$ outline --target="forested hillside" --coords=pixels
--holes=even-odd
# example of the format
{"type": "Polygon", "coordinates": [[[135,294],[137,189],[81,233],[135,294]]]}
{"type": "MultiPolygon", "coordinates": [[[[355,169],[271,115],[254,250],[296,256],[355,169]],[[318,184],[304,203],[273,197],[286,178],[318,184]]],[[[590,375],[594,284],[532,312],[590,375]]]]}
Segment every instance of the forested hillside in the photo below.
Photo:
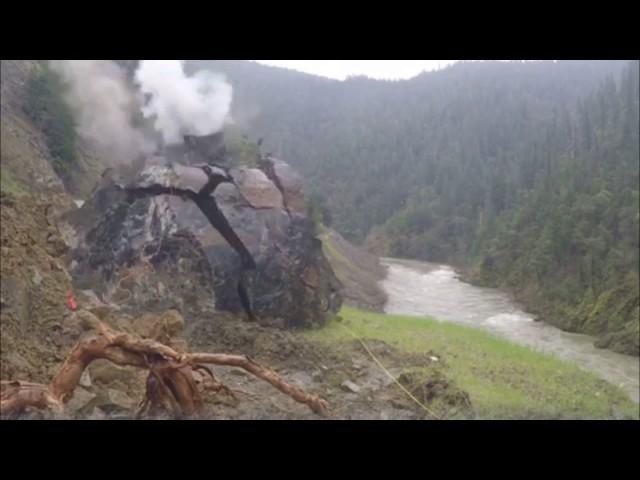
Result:
{"type": "Polygon", "coordinates": [[[638,259],[638,62],[599,61],[459,63],[440,71],[423,74],[411,80],[394,82],[355,78],[340,82],[244,62],[198,61],[190,66],[225,72],[235,88],[234,119],[255,136],[265,136],[265,148],[291,161],[304,173],[310,188],[326,200],[335,228],[351,240],[364,241],[383,254],[473,266],[476,282],[512,287],[529,306],[563,328],[604,335],[601,342],[623,351],[637,351],[638,259]],[[610,334],[624,327],[634,329],[619,346],[610,334]]]}
{"type": "MultiPolygon", "coordinates": [[[[457,245],[449,245],[438,231],[456,228],[468,231],[473,229],[459,226],[460,217],[475,223],[474,215],[467,211],[483,205],[494,190],[497,204],[502,188],[507,199],[521,179],[538,168],[522,158],[522,153],[537,146],[541,157],[547,153],[542,147],[554,116],[558,124],[568,121],[577,99],[589,93],[608,75],[618,73],[624,62],[459,63],[441,71],[426,73],[411,80],[395,82],[355,78],[342,82],[245,62],[199,61],[190,63],[194,69],[205,67],[226,73],[234,87],[234,119],[257,136],[264,136],[265,148],[294,162],[316,192],[326,197],[337,229],[351,240],[362,241],[374,226],[382,224],[406,206],[412,197],[432,191],[442,201],[447,224],[432,230],[437,245],[427,245],[429,258],[453,256],[457,245]],[[513,178],[505,178],[502,164],[507,164],[513,178]]],[[[414,257],[418,252],[406,251],[414,257]]]]}
{"type": "Polygon", "coordinates": [[[508,286],[514,289],[533,306],[564,328],[603,335],[598,344],[637,354],[640,334],[638,302],[639,230],[638,62],[633,62],[624,72],[619,83],[609,78],[592,94],[582,101],[569,131],[556,130],[557,140],[548,142],[547,166],[537,168],[539,178],[531,189],[522,191],[514,205],[494,220],[489,219],[478,227],[476,247],[480,260],[475,273],[477,279],[493,285],[508,286]]]}

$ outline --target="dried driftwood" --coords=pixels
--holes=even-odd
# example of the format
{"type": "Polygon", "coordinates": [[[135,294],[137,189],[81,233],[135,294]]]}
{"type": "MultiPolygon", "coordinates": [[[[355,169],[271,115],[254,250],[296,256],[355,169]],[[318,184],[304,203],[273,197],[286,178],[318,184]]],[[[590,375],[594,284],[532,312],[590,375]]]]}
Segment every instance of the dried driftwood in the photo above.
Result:
{"type": "Polygon", "coordinates": [[[64,412],[64,404],[70,400],[83,372],[94,359],[105,359],[121,366],[131,366],[148,370],[146,392],[138,416],[160,409],[169,408],[177,417],[197,415],[204,406],[199,387],[234,394],[229,389],[215,379],[212,372],[204,364],[222,365],[239,367],[266,381],[298,402],[306,404],[317,414],[325,414],[329,405],[324,399],[307,393],[289,384],[274,371],[260,365],[247,356],[209,353],[183,353],[156,341],[113,330],[99,320],[95,325],[98,334],[76,344],[62,366],[49,385],[18,381],[1,381],[0,386],[0,415],[5,416],[20,413],[27,407],[52,410],[59,413],[64,412]],[[198,384],[195,378],[201,373],[209,380],[198,384]]]}

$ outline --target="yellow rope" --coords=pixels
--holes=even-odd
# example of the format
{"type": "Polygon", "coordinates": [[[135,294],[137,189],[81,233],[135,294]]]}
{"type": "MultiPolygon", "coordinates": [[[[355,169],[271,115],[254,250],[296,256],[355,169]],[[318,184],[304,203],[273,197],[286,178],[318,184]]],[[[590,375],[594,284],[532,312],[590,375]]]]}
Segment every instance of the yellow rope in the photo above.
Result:
{"type": "Polygon", "coordinates": [[[342,327],[351,335],[357,340],[358,340],[372,358],[376,363],[395,384],[426,412],[433,417],[439,420],[442,418],[433,412],[425,405],[421,402],[394,377],[384,366],[380,361],[369,348],[361,338],[357,336],[354,332],[341,323],[338,324],[342,327]]]}

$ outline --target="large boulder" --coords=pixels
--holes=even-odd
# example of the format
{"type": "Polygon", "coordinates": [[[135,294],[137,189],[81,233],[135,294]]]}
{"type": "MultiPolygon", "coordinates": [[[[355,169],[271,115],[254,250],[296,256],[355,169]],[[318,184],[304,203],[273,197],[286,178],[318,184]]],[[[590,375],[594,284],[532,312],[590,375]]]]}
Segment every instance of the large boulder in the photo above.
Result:
{"type": "MultiPolygon", "coordinates": [[[[172,308],[185,312],[210,308],[241,313],[242,307],[238,293],[238,282],[246,276],[240,257],[193,202],[176,196],[165,195],[130,198],[118,185],[126,183],[130,186],[175,185],[176,171],[184,170],[184,166],[156,159],[145,166],[131,182],[107,174],[90,200],[66,218],[68,242],[73,246],[73,275],[78,287],[92,290],[129,310],[155,312],[172,308]]],[[[341,285],[324,255],[313,221],[306,216],[300,179],[286,163],[268,158],[269,169],[235,166],[230,171],[235,183],[223,183],[212,193],[220,210],[253,257],[257,267],[249,276],[249,292],[257,319],[269,320],[289,328],[321,325],[338,311],[342,302],[341,285]]]]}

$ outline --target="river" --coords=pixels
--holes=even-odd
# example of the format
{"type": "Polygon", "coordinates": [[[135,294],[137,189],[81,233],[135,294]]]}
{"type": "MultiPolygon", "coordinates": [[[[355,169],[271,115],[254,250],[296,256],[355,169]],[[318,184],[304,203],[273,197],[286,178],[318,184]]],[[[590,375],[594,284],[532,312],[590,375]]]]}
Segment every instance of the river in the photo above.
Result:
{"type": "Polygon", "coordinates": [[[495,289],[478,287],[461,281],[450,266],[415,261],[385,258],[381,262],[388,267],[388,275],[381,283],[388,296],[385,312],[391,314],[416,315],[427,315],[442,321],[448,321],[483,329],[514,342],[577,364],[581,368],[594,372],[602,378],[624,389],[634,401],[638,402],[640,397],[640,358],[616,353],[609,350],[594,348],[593,343],[595,339],[591,336],[565,332],[551,325],[534,320],[534,316],[522,310],[507,294],[495,289]]]}

